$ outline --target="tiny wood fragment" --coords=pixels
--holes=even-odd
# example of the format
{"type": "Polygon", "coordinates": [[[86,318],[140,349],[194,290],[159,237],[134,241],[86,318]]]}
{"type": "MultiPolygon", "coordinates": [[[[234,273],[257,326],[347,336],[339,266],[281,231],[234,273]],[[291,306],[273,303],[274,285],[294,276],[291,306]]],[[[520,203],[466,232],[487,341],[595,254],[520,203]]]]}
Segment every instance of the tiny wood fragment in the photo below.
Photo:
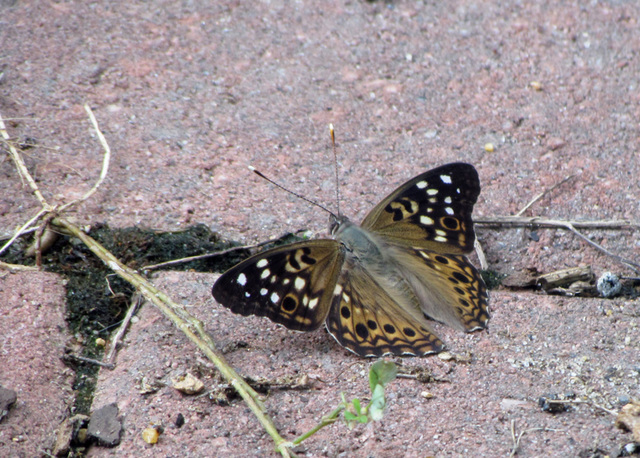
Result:
{"type": "Polygon", "coordinates": [[[567,269],[557,271],[542,275],[538,277],[538,284],[546,291],[556,288],[561,288],[569,286],[576,282],[583,282],[592,283],[595,278],[594,274],[590,266],[584,266],[567,269]]]}

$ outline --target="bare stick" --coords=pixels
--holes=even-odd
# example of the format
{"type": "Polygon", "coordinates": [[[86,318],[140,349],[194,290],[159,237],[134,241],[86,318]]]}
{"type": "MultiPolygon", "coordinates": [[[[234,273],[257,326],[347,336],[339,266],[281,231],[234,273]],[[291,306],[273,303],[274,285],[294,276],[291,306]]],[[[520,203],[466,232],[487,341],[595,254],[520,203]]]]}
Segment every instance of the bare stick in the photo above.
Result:
{"type": "Polygon", "coordinates": [[[164,262],[152,265],[145,266],[141,269],[145,271],[181,264],[203,259],[225,255],[232,252],[260,247],[274,242],[274,240],[268,240],[256,244],[233,247],[213,253],[209,253],[201,255],[197,255],[178,259],[164,262]]]}
{"type": "Polygon", "coordinates": [[[574,228],[591,229],[635,229],[640,228],[640,222],[628,220],[604,220],[584,221],[562,220],[550,218],[540,217],[504,216],[491,216],[489,217],[478,217],[473,219],[475,225],[506,227],[528,227],[532,226],[548,228],[554,228],[563,227],[569,222],[574,228]]]}
{"type": "Polygon", "coordinates": [[[503,216],[503,217],[484,218],[475,219],[475,224],[491,226],[534,226],[550,228],[560,228],[568,230],[598,250],[622,264],[633,270],[635,273],[640,274],[640,265],[615,254],[585,236],[576,229],[576,227],[587,228],[607,228],[611,229],[630,228],[635,228],[640,227],[640,223],[628,221],[591,221],[585,222],[560,220],[538,217],[503,216]]]}
{"type": "Polygon", "coordinates": [[[117,331],[111,340],[111,345],[109,351],[105,357],[106,362],[111,368],[115,367],[114,362],[115,355],[117,351],[117,347],[119,342],[125,333],[132,318],[142,301],[142,297],[139,292],[135,292],[132,298],[130,306],[122,322],[117,331]]]}
{"type": "Polygon", "coordinates": [[[15,165],[22,179],[26,180],[30,187],[33,193],[40,202],[44,208],[48,210],[50,208],[31,175],[28,170],[24,162],[12,142],[9,142],[10,138],[6,130],[6,127],[0,114],[0,133],[5,141],[15,165]]]}
{"type": "Polygon", "coordinates": [[[534,428],[530,428],[522,431],[516,435],[516,429],[515,420],[511,420],[510,430],[513,443],[513,446],[509,457],[512,458],[517,454],[519,449],[521,440],[524,435],[531,432],[542,431],[562,432],[564,431],[556,429],[539,427],[534,428]]]}
{"type": "Polygon", "coordinates": [[[91,189],[80,198],[60,206],[59,211],[62,211],[87,199],[95,193],[106,177],[108,172],[111,153],[110,148],[98,125],[97,121],[91,109],[87,103],[83,106],[88,115],[100,142],[104,150],[103,163],[99,178],[91,189]]]}
{"type": "Polygon", "coordinates": [[[562,180],[546,190],[540,193],[536,196],[515,215],[520,216],[535,203],[539,200],[544,196],[574,177],[576,175],[569,175],[562,180]]]}

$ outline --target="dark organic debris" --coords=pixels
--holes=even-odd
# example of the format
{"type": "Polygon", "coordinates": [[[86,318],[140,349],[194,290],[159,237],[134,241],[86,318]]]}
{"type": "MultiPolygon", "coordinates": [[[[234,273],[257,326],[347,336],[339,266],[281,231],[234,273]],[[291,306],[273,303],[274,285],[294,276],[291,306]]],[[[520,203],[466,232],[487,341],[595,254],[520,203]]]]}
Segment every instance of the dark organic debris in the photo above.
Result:
{"type": "Polygon", "coordinates": [[[573,394],[566,394],[562,395],[554,394],[542,396],[538,399],[538,403],[541,408],[544,412],[553,413],[559,413],[567,411],[569,408],[569,403],[566,401],[574,400],[576,396],[573,394]]]}

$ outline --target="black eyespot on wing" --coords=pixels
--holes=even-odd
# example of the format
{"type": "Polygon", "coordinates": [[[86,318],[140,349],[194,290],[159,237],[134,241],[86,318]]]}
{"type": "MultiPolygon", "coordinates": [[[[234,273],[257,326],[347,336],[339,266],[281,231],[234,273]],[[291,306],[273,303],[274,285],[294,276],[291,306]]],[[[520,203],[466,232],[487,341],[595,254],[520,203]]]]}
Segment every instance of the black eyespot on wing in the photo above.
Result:
{"type": "Polygon", "coordinates": [[[285,311],[290,312],[291,312],[296,309],[298,303],[297,303],[296,299],[290,296],[286,296],[283,300],[282,303],[282,307],[285,311]]]}
{"type": "Polygon", "coordinates": [[[469,283],[469,281],[468,277],[461,273],[456,271],[452,274],[455,279],[462,283],[466,283],[465,284],[469,283]]]}
{"type": "Polygon", "coordinates": [[[365,339],[369,336],[369,332],[364,324],[360,323],[358,323],[355,328],[356,333],[361,339],[365,339]]]}
{"type": "Polygon", "coordinates": [[[396,328],[393,325],[389,324],[385,324],[383,327],[385,332],[390,333],[388,334],[393,334],[396,332],[396,328]]]}
{"type": "Polygon", "coordinates": [[[376,322],[372,320],[368,320],[367,323],[368,328],[373,331],[375,331],[378,327],[376,322]]]}
{"type": "Polygon", "coordinates": [[[351,313],[348,307],[344,306],[345,307],[342,307],[340,311],[341,315],[344,319],[348,319],[351,317],[351,313]]]}
{"type": "Polygon", "coordinates": [[[445,217],[441,218],[441,224],[446,228],[450,230],[457,230],[459,227],[459,222],[456,218],[450,217],[445,217]]]}
{"type": "Polygon", "coordinates": [[[414,330],[410,328],[407,327],[406,329],[405,327],[403,331],[406,336],[411,337],[415,337],[416,334],[414,330]]]}

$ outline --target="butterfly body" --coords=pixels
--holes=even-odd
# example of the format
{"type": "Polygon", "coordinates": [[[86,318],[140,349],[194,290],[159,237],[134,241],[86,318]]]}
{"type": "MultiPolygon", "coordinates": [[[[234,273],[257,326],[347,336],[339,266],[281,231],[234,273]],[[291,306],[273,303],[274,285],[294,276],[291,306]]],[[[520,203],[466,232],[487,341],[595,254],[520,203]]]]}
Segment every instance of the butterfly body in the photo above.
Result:
{"type": "Polygon", "coordinates": [[[317,329],[324,321],[329,332],[341,345],[361,356],[402,355],[423,355],[441,351],[445,346],[429,327],[427,317],[466,331],[484,328],[489,318],[486,289],[478,272],[463,254],[471,251],[475,239],[471,217],[472,208],[480,191],[478,176],[472,165],[453,163],[423,173],[398,188],[373,209],[359,227],[342,215],[332,216],[330,229],[333,239],[308,240],[260,253],[235,266],[220,277],[212,289],[217,301],[239,314],[265,316],[293,330],[306,331],[317,329]]]}

